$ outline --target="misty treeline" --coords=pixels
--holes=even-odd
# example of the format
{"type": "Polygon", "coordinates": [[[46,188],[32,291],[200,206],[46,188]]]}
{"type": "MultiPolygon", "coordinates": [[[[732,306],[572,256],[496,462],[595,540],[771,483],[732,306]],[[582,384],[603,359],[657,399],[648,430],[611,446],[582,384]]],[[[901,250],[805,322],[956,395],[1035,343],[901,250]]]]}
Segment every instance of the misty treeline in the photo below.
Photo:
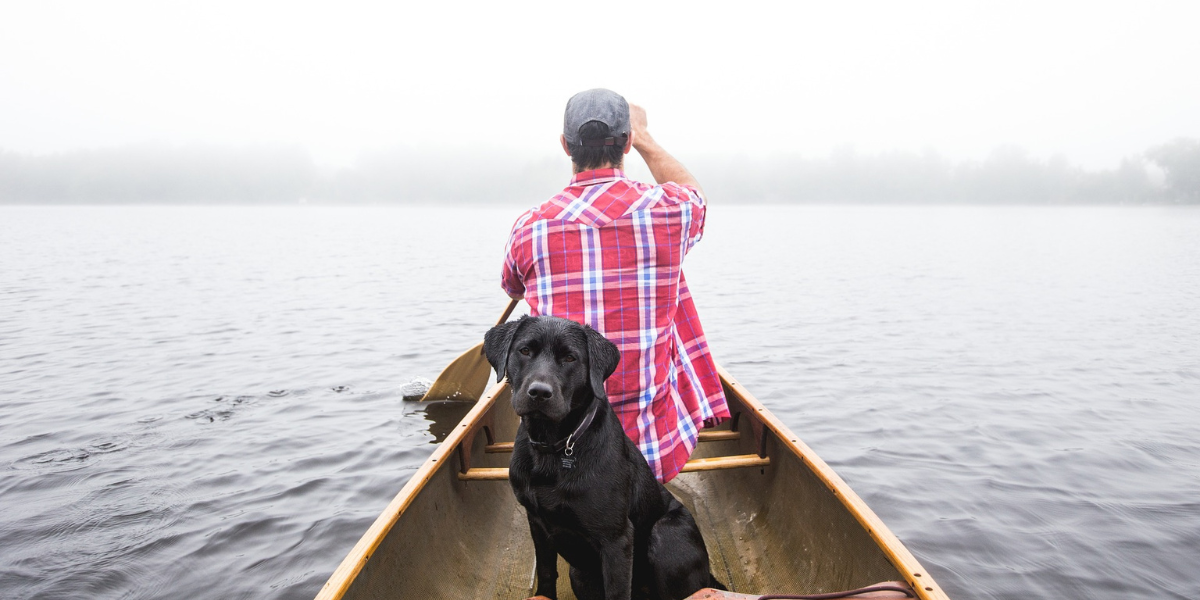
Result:
{"type": "MultiPolygon", "coordinates": [[[[0,151],[0,204],[96,204],[105,203],[254,204],[519,203],[534,204],[565,184],[570,174],[567,157],[526,156],[512,151],[466,152],[413,148],[365,154],[353,168],[320,169],[305,150],[297,147],[248,147],[143,145],[33,156],[0,151]]],[[[777,156],[762,158],[695,156],[685,160],[712,199],[733,203],[777,203],[1132,204],[1200,204],[1200,140],[1177,139],[1128,158],[1112,169],[1088,170],[1070,164],[1064,156],[1041,160],[1015,147],[1000,147],[983,160],[953,161],[934,152],[862,154],[849,150],[837,150],[827,157],[777,156]]]]}

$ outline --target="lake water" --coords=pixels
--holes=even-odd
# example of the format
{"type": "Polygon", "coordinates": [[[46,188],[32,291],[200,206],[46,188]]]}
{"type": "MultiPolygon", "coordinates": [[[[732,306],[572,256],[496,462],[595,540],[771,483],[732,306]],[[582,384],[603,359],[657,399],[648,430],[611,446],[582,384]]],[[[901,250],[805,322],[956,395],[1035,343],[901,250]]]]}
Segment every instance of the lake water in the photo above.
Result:
{"type": "MultiPolygon", "coordinates": [[[[432,378],[457,354],[478,341],[506,304],[497,282],[504,239],[520,208],[0,207],[0,598],[310,598],[395,493],[434,448],[433,425],[421,406],[401,402],[400,387],[416,377],[432,378]]],[[[706,234],[685,265],[716,358],[836,469],[908,546],[953,598],[1066,598],[1195,597],[1200,582],[1200,208],[712,207],[706,234]]]]}

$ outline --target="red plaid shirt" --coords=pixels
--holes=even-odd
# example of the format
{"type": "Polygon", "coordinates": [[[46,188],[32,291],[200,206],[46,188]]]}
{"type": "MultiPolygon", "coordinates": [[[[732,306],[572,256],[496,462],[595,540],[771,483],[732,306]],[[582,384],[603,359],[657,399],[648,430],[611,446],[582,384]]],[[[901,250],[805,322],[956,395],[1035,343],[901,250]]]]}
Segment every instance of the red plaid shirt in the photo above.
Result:
{"type": "Polygon", "coordinates": [[[619,169],[602,169],[575,174],[569,187],[543,204],[524,213],[515,223],[508,243],[501,286],[512,295],[523,294],[534,315],[553,315],[588,324],[614,342],[622,353],[616,372],[606,381],[606,392],[625,430],[643,454],[659,480],[666,482],[678,473],[694,449],[700,428],[730,416],[722,387],[681,268],[684,256],[701,237],[707,205],[697,189],[672,183],[656,186],[629,180],[619,169]]]}

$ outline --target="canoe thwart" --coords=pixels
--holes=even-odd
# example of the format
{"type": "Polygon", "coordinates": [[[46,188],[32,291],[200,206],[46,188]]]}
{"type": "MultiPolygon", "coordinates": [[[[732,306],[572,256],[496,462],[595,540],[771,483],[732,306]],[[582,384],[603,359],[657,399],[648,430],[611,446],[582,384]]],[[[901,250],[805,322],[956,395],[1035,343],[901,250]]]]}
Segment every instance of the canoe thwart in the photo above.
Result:
{"type": "Polygon", "coordinates": [[[698,442],[707,442],[726,441],[739,440],[741,436],[740,432],[725,430],[707,430],[699,432],[698,442]]]}
{"type": "Polygon", "coordinates": [[[770,458],[754,455],[737,455],[729,456],[694,459],[687,461],[680,472],[690,472],[727,469],[753,467],[764,467],[770,464],[770,458]]]}
{"type": "Polygon", "coordinates": [[[489,481],[508,480],[509,476],[508,472],[509,468],[472,468],[464,472],[459,472],[458,479],[465,481],[489,481]]]}
{"type": "MultiPolygon", "coordinates": [[[[714,430],[712,431],[700,431],[698,439],[699,442],[709,442],[738,440],[741,436],[740,432],[724,430],[714,430]]],[[[508,453],[513,451],[514,442],[501,442],[497,443],[489,443],[485,448],[485,452],[490,453],[508,453]]]]}
{"type": "MultiPolygon", "coordinates": [[[[764,467],[770,465],[770,459],[751,454],[694,459],[687,462],[680,472],[690,472],[755,467],[764,467]]],[[[459,479],[465,481],[491,481],[508,479],[508,468],[471,468],[458,474],[459,479]]]]}

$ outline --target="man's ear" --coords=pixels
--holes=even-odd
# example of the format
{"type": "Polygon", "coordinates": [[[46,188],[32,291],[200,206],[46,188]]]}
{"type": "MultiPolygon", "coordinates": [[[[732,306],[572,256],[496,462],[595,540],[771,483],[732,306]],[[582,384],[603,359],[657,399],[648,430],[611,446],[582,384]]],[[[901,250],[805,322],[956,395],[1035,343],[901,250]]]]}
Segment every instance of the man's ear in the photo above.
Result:
{"type": "Polygon", "coordinates": [[[587,337],[587,341],[589,372],[589,378],[592,389],[595,396],[607,400],[604,386],[604,382],[615,370],[620,360],[620,353],[618,347],[594,329],[585,325],[584,327],[587,337]]]}
{"type": "Polygon", "coordinates": [[[625,154],[629,154],[633,147],[635,132],[631,130],[628,134],[628,136],[623,152],[625,154]]]}
{"type": "Polygon", "coordinates": [[[507,322],[493,327],[485,334],[484,353],[487,359],[497,374],[497,382],[502,381],[507,374],[507,363],[511,348],[512,342],[517,332],[524,323],[530,318],[526,315],[515,321],[507,322]]]}
{"type": "Polygon", "coordinates": [[[571,155],[569,147],[564,135],[560,133],[560,141],[563,149],[567,156],[571,155]]]}

